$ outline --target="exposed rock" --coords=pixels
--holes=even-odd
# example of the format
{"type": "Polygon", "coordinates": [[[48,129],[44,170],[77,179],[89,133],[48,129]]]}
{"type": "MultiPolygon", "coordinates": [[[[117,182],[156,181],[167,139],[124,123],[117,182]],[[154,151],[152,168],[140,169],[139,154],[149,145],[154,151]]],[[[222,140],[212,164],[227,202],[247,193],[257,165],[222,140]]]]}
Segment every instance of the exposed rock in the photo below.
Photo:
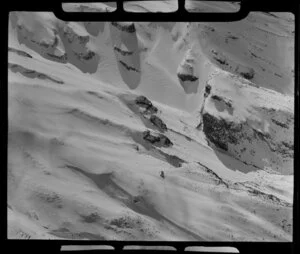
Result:
{"type": "Polygon", "coordinates": [[[193,75],[191,75],[179,73],[177,75],[180,80],[183,81],[190,81],[194,82],[192,81],[197,81],[198,79],[199,78],[193,75]]]}
{"type": "Polygon", "coordinates": [[[152,124],[156,126],[159,130],[163,132],[166,131],[167,131],[167,127],[165,123],[158,117],[155,115],[151,115],[150,120],[152,124]]]}
{"type": "Polygon", "coordinates": [[[85,45],[89,42],[89,36],[83,36],[76,34],[72,28],[68,26],[64,26],[63,30],[63,34],[66,39],[67,39],[69,43],[76,43],[80,44],[85,45]]]}
{"type": "Polygon", "coordinates": [[[151,131],[148,130],[143,132],[143,139],[149,142],[154,145],[158,146],[169,147],[173,145],[169,138],[162,134],[154,134],[149,132],[151,131]]]}
{"type": "Polygon", "coordinates": [[[83,52],[77,53],[79,52],[74,52],[74,55],[76,55],[78,59],[90,60],[91,59],[96,55],[93,51],[89,51],[89,50],[85,53],[81,53],[83,52]]]}
{"type": "Polygon", "coordinates": [[[203,130],[209,140],[212,142],[218,147],[226,151],[228,150],[228,143],[237,144],[238,140],[235,134],[236,133],[240,132],[242,127],[241,125],[234,125],[236,124],[232,122],[230,123],[223,119],[219,119],[207,113],[203,113],[203,130]]]}
{"type": "Polygon", "coordinates": [[[118,22],[111,22],[112,25],[122,31],[130,33],[134,33],[136,30],[134,24],[134,23],[118,22]]]}
{"type": "Polygon", "coordinates": [[[207,98],[211,91],[211,85],[210,85],[207,83],[205,87],[205,90],[204,97],[207,98]]]}
{"type": "Polygon", "coordinates": [[[135,52],[130,51],[127,51],[116,46],[114,46],[114,50],[124,56],[131,55],[135,52]]]}
{"type": "Polygon", "coordinates": [[[119,63],[123,64],[121,65],[123,66],[129,71],[133,71],[138,73],[141,71],[125,63],[124,61],[120,60],[119,59],[119,63]]]}
{"type": "Polygon", "coordinates": [[[225,104],[228,109],[232,109],[232,102],[229,100],[223,97],[216,95],[212,95],[210,98],[217,101],[225,104]]]}
{"type": "Polygon", "coordinates": [[[144,96],[140,96],[135,99],[135,103],[139,106],[146,109],[146,111],[152,114],[157,113],[158,109],[154,106],[153,105],[151,101],[144,96]]]}
{"type": "Polygon", "coordinates": [[[240,72],[240,75],[246,79],[250,80],[254,78],[254,70],[252,69],[248,72],[240,72]]]}
{"type": "Polygon", "coordinates": [[[57,55],[50,53],[47,52],[44,54],[45,58],[50,57],[51,60],[56,61],[62,63],[67,63],[68,58],[66,53],[62,55],[57,55]],[[46,53],[46,57],[45,55],[46,53]]]}
{"type": "Polygon", "coordinates": [[[203,130],[208,140],[214,144],[218,148],[227,152],[237,159],[241,161],[245,164],[260,169],[267,167],[279,172],[292,173],[293,169],[293,165],[294,149],[293,140],[287,136],[283,136],[285,139],[276,138],[275,134],[282,130],[278,130],[274,133],[266,133],[253,127],[249,121],[240,122],[240,123],[227,121],[229,120],[216,117],[206,112],[204,112],[202,120],[203,122],[203,130]]]}

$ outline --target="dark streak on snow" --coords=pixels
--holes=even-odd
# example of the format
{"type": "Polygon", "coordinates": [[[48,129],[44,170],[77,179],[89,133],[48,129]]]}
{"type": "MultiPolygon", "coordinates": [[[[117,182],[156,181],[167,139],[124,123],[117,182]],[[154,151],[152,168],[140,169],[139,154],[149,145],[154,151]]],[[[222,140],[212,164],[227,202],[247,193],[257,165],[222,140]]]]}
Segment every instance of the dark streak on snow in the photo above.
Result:
{"type": "Polygon", "coordinates": [[[21,50],[16,49],[9,47],[8,46],[8,51],[11,52],[18,54],[18,55],[30,58],[31,58],[33,57],[29,54],[21,50]]]}
{"type": "Polygon", "coordinates": [[[218,184],[222,184],[226,186],[226,188],[229,188],[229,186],[227,182],[226,182],[212,170],[206,166],[199,162],[197,162],[203,169],[204,167],[204,170],[214,178],[218,184]]]}
{"type": "Polygon", "coordinates": [[[28,69],[22,66],[21,65],[8,63],[8,67],[11,71],[15,73],[19,72],[20,73],[24,76],[28,78],[36,78],[44,80],[47,79],[55,83],[60,84],[64,84],[64,82],[60,80],[58,80],[47,75],[39,72],[33,71],[35,70],[28,69]]]}
{"type": "Polygon", "coordinates": [[[133,67],[128,65],[124,62],[121,60],[118,61],[126,68],[126,69],[130,71],[134,71],[138,73],[140,72],[140,71],[133,67]]]}

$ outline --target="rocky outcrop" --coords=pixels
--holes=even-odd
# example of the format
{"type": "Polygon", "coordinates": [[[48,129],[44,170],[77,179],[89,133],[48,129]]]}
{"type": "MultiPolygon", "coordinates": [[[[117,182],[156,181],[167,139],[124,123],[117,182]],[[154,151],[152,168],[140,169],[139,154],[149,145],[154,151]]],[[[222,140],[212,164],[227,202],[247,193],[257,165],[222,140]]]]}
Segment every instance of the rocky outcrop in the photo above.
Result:
{"type": "Polygon", "coordinates": [[[153,145],[160,147],[171,147],[173,144],[170,140],[169,138],[162,134],[151,133],[149,130],[143,132],[143,139],[148,142],[152,144],[153,145]]]}
{"type": "Polygon", "coordinates": [[[204,98],[207,98],[209,95],[211,91],[211,85],[207,83],[205,87],[204,98]]]}
{"type": "Polygon", "coordinates": [[[276,140],[275,136],[267,133],[264,133],[252,127],[247,121],[240,123],[230,122],[224,119],[216,117],[208,113],[203,113],[203,130],[209,142],[213,143],[215,147],[227,152],[237,159],[249,165],[262,169],[266,167],[279,172],[292,173],[292,163],[294,155],[293,140],[285,141],[276,140]]]}
{"type": "Polygon", "coordinates": [[[140,107],[145,109],[145,113],[147,113],[154,114],[158,112],[158,109],[154,106],[153,105],[151,101],[144,96],[138,96],[135,100],[135,104],[139,106],[140,107]]]}
{"type": "Polygon", "coordinates": [[[219,119],[214,116],[207,113],[204,113],[202,117],[203,117],[203,130],[209,140],[219,148],[223,150],[228,151],[228,145],[231,144],[237,145],[238,141],[238,135],[236,134],[241,134],[242,126],[243,125],[237,125],[233,122],[228,122],[224,119],[219,119]]]}
{"type": "MultiPolygon", "coordinates": [[[[272,125],[273,132],[272,130],[271,133],[264,132],[253,127],[250,121],[236,122],[218,117],[204,111],[202,122],[203,120],[203,130],[210,144],[221,150],[226,152],[235,158],[241,161],[247,165],[250,165],[259,169],[270,169],[282,173],[289,174],[293,173],[293,164],[294,150],[292,137],[284,136],[283,140],[277,136],[279,131],[275,132],[272,125]]],[[[293,118],[290,118],[290,122],[289,126],[293,126],[293,118]]]]}
{"type": "MultiPolygon", "coordinates": [[[[203,91],[204,100],[200,112],[202,119],[197,127],[198,130],[202,130],[206,136],[209,145],[229,155],[247,165],[255,168],[286,174],[293,174],[294,145],[294,116],[292,107],[286,105],[287,99],[278,93],[250,85],[243,84],[242,81],[237,79],[230,93],[228,89],[224,91],[224,84],[208,82],[203,91]],[[235,89],[238,89],[237,95],[235,89]]],[[[226,79],[220,79],[224,82],[226,79]]]]}
{"type": "Polygon", "coordinates": [[[163,132],[167,131],[167,127],[165,123],[157,116],[155,115],[151,115],[149,120],[150,120],[151,123],[155,126],[162,132],[163,132]]]}
{"type": "Polygon", "coordinates": [[[123,31],[129,33],[135,33],[136,31],[134,24],[135,23],[125,22],[111,22],[112,25],[121,31],[123,31]]]}

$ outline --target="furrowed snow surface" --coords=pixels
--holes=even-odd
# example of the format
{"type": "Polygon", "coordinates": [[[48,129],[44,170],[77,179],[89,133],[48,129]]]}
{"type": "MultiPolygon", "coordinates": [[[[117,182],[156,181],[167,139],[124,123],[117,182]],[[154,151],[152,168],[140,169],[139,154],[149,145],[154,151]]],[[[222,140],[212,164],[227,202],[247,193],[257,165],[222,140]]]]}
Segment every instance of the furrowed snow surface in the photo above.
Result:
{"type": "Polygon", "coordinates": [[[8,173],[8,238],[55,239],[232,241],[292,241],[293,162],[293,130],[294,126],[293,91],[293,40],[294,34],[293,17],[288,14],[251,13],[245,20],[230,23],[86,22],[63,22],[50,13],[12,12],[10,16],[8,88],[9,94],[8,173]],[[160,171],[164,171],[165,178],[160,177],[160,171]]]}

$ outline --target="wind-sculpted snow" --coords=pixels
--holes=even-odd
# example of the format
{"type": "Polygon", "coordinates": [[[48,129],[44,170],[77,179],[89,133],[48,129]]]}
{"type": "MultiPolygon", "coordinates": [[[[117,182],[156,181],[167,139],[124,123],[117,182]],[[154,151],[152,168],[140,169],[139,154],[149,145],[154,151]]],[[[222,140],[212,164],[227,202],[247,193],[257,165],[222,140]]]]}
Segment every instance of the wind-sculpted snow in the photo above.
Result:
{"type": "Polygon", "coordinates": [[[57,20],[54,16],[50,15],[47,17],[49,22],[45,23],[41,19],[41,15],[33,13],[31,18],[34,26],[34,28],[30,27],[31,23],[27,21],[27,13],[11,13],[11,19],[12,27],[16,29],[17,37],[20,44],[24,44],[29,48],[36,52],[46,59],[64,64],[69,63],[73,64],[83,72],[87,72],[92,73],[96,72],[99,61],[99,57],[98,54],[89,49],[86,45],[89,41],[89,35],[81,35],[76,33],[73,28],[77,26],[73,24],[68,24],[62,21],[57,20]],[[37,36],[38,33],[45,34],[44,37],[37,36]],[[33,29],[38,29],[38,32],[37,32],[33,29]]]}
{"type": "MultiPolygon", "coordinates": [[[[59,20],[51,13],[11,12],[9,27],[8,82],[8,238],[24,239],[138,240],[161,241],[292,241],[292,233],[294,132],[293,85],[293,20],[287,14],[252,13],[245,20],[231,23],[159,22],[66,22],[59,20]]],[[[71,11],[96,11],[99,6],[86,3],[69,5],[71,11]]]]}
{"type": "Polygon", "coordinates": [[[253,12],[240,22],[220,23],[203,23],[195,25],[195,30],[198,34],[202,49],[219,67],[231,73],[240,75],[256,84],[256,85],[272,89],[281,93],[292,95],[294,91],[293,87],[294,57],[293,48],[294,26],[292,14],[284,13],[276,15],[271,15],[261,12],[253,12]]]}

